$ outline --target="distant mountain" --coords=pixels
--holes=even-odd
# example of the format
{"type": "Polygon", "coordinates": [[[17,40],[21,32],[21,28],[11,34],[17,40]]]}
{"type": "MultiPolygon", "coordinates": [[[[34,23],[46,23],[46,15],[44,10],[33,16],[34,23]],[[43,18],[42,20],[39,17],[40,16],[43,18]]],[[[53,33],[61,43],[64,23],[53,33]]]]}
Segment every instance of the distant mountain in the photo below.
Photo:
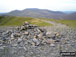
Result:
{"type": "Polygon", "coordinates": [[[6,14],[4,13],[0,13],[1,14],[6,14]]]}
{"type": "Polygon", "coordinates": [[[53,11],[45,9],[41,9],[33,8],[27,8],[29,9],[20,10],[22,11],[18,10],[15,10],[10,12],[6,14],[2,14],[8,16],[17,16],[26,17],[30,17],[43,18],[47,18],[60,19],[76,19],[76,13],[68,14],[67,14],[63,12],[57,11],[53,11]]]}
{"type": "Polygon", "coordinates": [[[65,16],[64,15],[64,19],[72,19],[76,20],[76,12],[69,14],[65,16]]]}
{"type": "Polygon", "coordinates": [[[63,11],[64,13],[69,14],[76,12],[74,11],[63,11]]]}

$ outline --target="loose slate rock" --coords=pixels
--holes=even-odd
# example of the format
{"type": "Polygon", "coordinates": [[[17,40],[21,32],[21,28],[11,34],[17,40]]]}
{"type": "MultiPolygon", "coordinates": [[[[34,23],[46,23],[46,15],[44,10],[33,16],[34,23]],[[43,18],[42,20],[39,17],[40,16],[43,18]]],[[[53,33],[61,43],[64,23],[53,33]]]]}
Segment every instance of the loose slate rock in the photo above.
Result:
{"type": "MultiPolygon", "coordinates": [[[[68,29],[67,28],[66,33],[63,31],[61,31],[61,33],[56,32],[55,34],[52,30],[51,32],[49,31],[48,33],[46,29],[38,27],[39,26],[32,25],[27,22],[26,21],[23,25],[16,28],[12,28],[11,30],[3,30],[5,31],[1,30],[0,35],[0,54],[1,52],[0,56],[2,54],[2,50],[7,52],[8,49],[4,50],[4,47],[2,46],[9,47],[9,51],[8,52],[10,51],[10,53],[13,51],[13,53],[14,54],[10,54],[12,57],[28,57],[26,56],[31,57],[49,57],[52,56],[53,57],[60,56],[55,54],[59,52],[59,50],[65,50],[65,46],[67,51],[69,49],[71,49],[72,50],[71,48],[67,48],[70,47],[73,47],[74,49],[73,48],[74,51],[76,48],[76,42],[74,42],[72,41],[76,38],[73,33],[71,34],[70,35],[71,31],[71,30],[68,32],[67,30],[68,30],[70,29],[68,29]],[[59,44],[61,47],[60,49],[58,46],[59,44]],[[61,34],[64,36],[59,35],[61,34]],[[68,36],[65,35],[69,34],[68,35],[68,36]],[[66,39],[67,37],[68,39],[69,40],[66,39]],[[15,49],[16,50],[13,49],[14,47],[15,49]],[[74,39],[73,37],[74,35],[74,39]],[[67,45],[69,46],[67,47],[67,45]],[[15,56],[13,56],[12,55],[13,55],[15,56]]],[[[6,55],[3,56],[7,55],[9,54],[4,54],[6,55]]],[[[56,31],[59,29],[55,30],[56,31]]]]}

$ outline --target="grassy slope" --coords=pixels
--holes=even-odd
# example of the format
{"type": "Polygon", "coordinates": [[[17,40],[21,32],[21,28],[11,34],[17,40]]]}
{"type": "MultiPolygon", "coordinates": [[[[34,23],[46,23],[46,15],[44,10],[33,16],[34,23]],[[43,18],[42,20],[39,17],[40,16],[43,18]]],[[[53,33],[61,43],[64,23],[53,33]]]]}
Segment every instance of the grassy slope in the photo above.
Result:
{"type": "Polygon", "coordinates": [[[65,24],[71,27],[76,28],[76,20],[58,20],[60,21],[57,20],[55,21],[63,24],[65,24]]]}
{"type": "Polygon", "coordinates": [[[17,26],[21,25],[26,21],[32,24],[34,24],[40,26],[50,26],[51,24],[41,21],[40,19],[27,17],[9,17],[11,16],[7,17],[9,16],[3,16],[5,17],[0,16],[0,26],[17,26]]]}
{"type": "Polygon", "coordinates": [[[62,20],[50,19],[44,19],[50,21],[54,21],[58,23],[61,23],[73,28],[76,28],[76,20],[62,20]]]}
{"type": "Polygon", "coordinates": [[[10,17],[4,16],[5,17],[0,16],[0,26],[17,26],[21,25],[26,21],[27,21],[32,24],[34,24],[40,26],[50,26],[51,24],[41,21],[41,19],[47,20],[50,21],[54,21],[60,23],[65,24],[71,27],[76,28],[76,20],[60,20],[50,19],[40,18],[36,18],[24,17],[12,17],[8,16],[10,17]]]}

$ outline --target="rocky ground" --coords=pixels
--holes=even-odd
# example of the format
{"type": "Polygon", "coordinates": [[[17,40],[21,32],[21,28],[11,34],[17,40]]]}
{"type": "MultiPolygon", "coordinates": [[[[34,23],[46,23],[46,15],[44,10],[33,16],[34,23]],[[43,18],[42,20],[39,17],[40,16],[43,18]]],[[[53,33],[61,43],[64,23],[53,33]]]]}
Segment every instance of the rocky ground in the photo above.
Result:
{"type": "Polygon", "coordinates": [[[49,27],[38,27],[34,25],[30,25],[27,21],[23,26],[17,27],[1,27],[0,30],[0,57],[60,57],[60,51],[68,51],[68,52],[72,51],[76,51],[76,30],[68,27],[68,26],[61,24],[59,24],[54,22],[48,21],[44,21],[52,24],[55,26],[49,27]]]}

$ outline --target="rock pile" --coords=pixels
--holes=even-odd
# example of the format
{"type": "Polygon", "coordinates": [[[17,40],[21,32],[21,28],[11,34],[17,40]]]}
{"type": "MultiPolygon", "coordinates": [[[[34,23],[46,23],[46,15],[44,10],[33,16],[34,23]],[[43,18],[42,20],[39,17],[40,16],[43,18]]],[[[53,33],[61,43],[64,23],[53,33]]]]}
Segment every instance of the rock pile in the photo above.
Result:
{"type": "MultiPolygon", "coordinates": [[[[54,28],[55,30],[56,31],[51,30],[54,32],[47,31],[46,29],[33,25],[32,25],[27,22],[26,21],[23,25],[15,28],[4,30],[0,30],[0,57],[7,57],[5,56],[10,57],[51,57],[49,56],[55,57],[59,57],[59,52],[61,49],[61,47],[63,51],[70,51],[68,50],[74,51],[76,50],[76,36],[73,34],[76,33],[74,30],[74,33],[72,33],[68,29],[64,30],[63,29],[58,33],[59,32],[55,32],[59,29],[54,28]],[[72,35],[75,36],[75,37],[73,38],[70,37],[70,34],[72,37],[72,35]]],[[[49,29],[48,27],[47,29],[49,29]]]]}
{"type": "Polygon", "coordinates": [[[11,30],[12,31],[8,30],[2,33],[2,37],[0,38],[0,43],[2,43],[0,44],[1,45],[1,44],[10,44],[11,46],[18,46],[18,45],[21,46],[26,44],[30,44],[32,46],[35,47],[35,46],[44,45],[44,44],[50,44],[50,46],[55,46],[54,43],[56,39],[55,39],[58,36],[58,33],[55,34],[54,39],[50,37],[48,37],[48,32],[44,29],[38,27],[39,26],[31,25],[31,24],[29,24],[28,22],[25,22],[23,25],[23,26],[18,27],[15,30],[11,30]],[[23,44],[21,44],[22,42],[23,44]],[[1,38],[2,38],[2,39],[1,38]]]}

